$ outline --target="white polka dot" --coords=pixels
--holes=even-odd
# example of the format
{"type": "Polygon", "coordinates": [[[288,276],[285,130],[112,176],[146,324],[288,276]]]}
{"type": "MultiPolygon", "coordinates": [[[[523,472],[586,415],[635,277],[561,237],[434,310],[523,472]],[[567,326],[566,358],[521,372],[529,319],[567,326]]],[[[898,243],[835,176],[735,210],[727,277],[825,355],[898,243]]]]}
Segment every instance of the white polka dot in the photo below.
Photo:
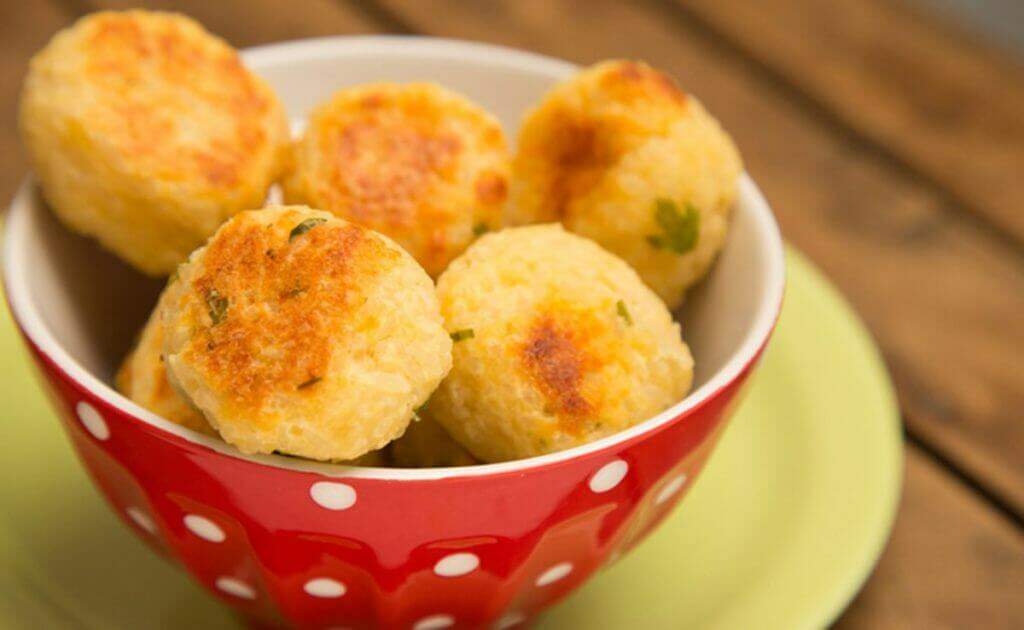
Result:
{"type": "Polygon", "coordinates": [[[76,412],[80,420],[89,433],[98,440],[107,440],[110,436],[110,431],[108,426],[101,414],[88,402],[82,401],[76,405],[76,412]]]}
{"type": "Polygon", "coordinates": [[[317,482],[312,485],[310,489],[310,494],[312,498],[317,504],[326,509],[333,510],[344,510],[349,508],[356,503],[356,491],[350,486],[342,483],[330,482],[317,482]]]}
{"type": "Polygon", "coordinates": [[[551,584],[562,579],[571,573],[573,569],[573,565],[568,562],[564,562],[555,565],[540,575],[535,582],[536,586],[541,587],[551,584]]]}
{"type": "Polygon", "coordinates": [[[602,493],[610,490],[617,486],[624,478],[628,471],[628,464],[619,458],[604,465],[590,478],[589,485],[590,489],[596,493],[602,493]]]}
{"type": "Polygon", "coordinates": [[[667,501],[683,487],[687,479],[686,474],[680,474],[664,485],[658,494],[655,501],[656,504],[661,504],[667,501]]]}
{"type": "Polygon", "coordinates": [[[467,574],[475,570],[479,566],[480,562],[479,557],[472,553],[463,552],[451,554],[443,558],[436,563],[434,567],[434,571],[438,576],[447,577],[455,577],[467,574]]]}
{"type": "Polygon", "coordinates": [[[252,587],[237,579],[229,577],[221,577],[216,580],[215,584],[218,589],[228,594],[244,599],[255,599],[256,593],[252,587]]]}
{"type": "Polygon", "coordinates": [[[437,630],[450,627],[454,624],[454,619],[451,615],[441,614],[426,617],[420,620],[413,626],[414,630],[437,630]]]}
{"type": "Polygon", "coordinates": [[[201,538],[210,542],[218,543],[222,542],[226,539],[226,535],[222,528],[212,521],[202,516],[194,514],[188,514],[183,519],[185,525],[192,533],[201,538]]]}
{"type": "Polygon", "coordinates": [[[156,532],[156,526],[152,519],[143,511],[139,508],[135,507],[127,507],[126,513],[132,521],[136,523],[141,528],[152,534],[156,532]]]}
{"type": "Polygon", "coordinates": [[[511,613],[498,620],[494,627],[497,630],[507,630],[523,623],[526,619],[525,615],[518,613],[511,613]]]}
{"type": "Polygon", "coordinates": [[[338,581],[328,578],[315,578],[306,582],[304,586],[304,591],[311,596],[322,598],[337,598],[343,596],[347,590],[344,584],[338,581]]]}

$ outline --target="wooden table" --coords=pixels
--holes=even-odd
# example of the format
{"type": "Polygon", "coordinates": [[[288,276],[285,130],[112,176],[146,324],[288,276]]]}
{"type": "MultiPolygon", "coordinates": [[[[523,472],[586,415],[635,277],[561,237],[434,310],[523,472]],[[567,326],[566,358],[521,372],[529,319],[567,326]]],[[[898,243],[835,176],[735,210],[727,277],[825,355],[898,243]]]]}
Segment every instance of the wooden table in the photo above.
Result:
{"type": "MultiPolygon", "coordinates": [[[[143,3],[185,11],[238,46],[313,36],[362,33],[415,33],[497,42],[585,63],[609,57],[640,57],[667,70],[704,101],[736,137],[750,171],[773,204],[787,239],[810,255],[844,291],[880,343],[899,391],[907,438],[904,494],[893,536],[873,576],[838,624],[842,628],[1024,628],[1024,165],[1024,74],[1022,66],[951,26],[893,0],[672,0],[632,2],[543,0],[501,1],[182,0],[143,3]]],[[[0,124],[0,194],[7,199],[26,168],[15,134],[15,93],[28,59],[58,29],[88,11],[137,5],[123,0],[34,0],[0,5],[0,84],[6,92],[0,124]]]]}

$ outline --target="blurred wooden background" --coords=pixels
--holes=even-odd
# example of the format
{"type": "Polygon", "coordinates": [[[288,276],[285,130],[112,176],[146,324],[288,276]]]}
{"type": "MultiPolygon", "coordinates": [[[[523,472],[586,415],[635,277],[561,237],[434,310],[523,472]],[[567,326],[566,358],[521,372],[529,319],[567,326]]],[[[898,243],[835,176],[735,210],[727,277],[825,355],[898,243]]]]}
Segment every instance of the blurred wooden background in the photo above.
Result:
{"type": "Polygon", "coordinates": [[[16,93],[28,59],[57,30],[88,11],[138,5],[183,10],[238,46],[313,36],[362,33],[427,34],[501,43],[585,63],[608,57],[639,57],[667,70],[709,106],[735,136],[750,171],[772,203],[788,240],[810,255],[844,291],[879,341],[899,391],[908,442],[903,500],[893,536],[873,576],[837,625],[841,628],[1024,628],[1024,233],[1024,66],[951,21],[899,0],[648,0],[635,2],[546,0],[500,1],[191,0],[142,2],[115,0],[4,0],[0,5],[0,85],[5,90],[0,118],[0,196],[8,199],[26,169],[15,131],[16,93]]]}

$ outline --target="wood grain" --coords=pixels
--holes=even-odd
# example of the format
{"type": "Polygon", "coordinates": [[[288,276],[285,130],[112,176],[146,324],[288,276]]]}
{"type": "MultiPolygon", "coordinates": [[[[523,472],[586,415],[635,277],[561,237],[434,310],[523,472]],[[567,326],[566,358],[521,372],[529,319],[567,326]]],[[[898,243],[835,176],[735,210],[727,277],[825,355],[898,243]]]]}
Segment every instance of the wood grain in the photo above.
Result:
{"type": "Polygon", "coordinates": [[[1020,185],[1024,156],[1024,67],[1021,63],[895,0],[760,0],[675,0],[683,12],[804,94],[840,122],[949,195],[953,203],[977,212],[1024,244],[1024,189],[1020,185]]]}
{"type": "Polygon", "coordinates": [[[0,192],[4,207],[27,172],[27,162],[18,137],[17,120],[18,92],[30,58],[34,52],[43,46],[54,32],[66,23],[67,17],[61,7],[45,2],[16,3],[12,2],[0,2],[0,35],[4,44],[0,47],[0,84],[3,88],[3,97],[0,101],[0,192]]]}
{"type": "MultiPolygon", "coordinates": [[[[364,34],[376,29],[376,25],[364,17],[361,12],[347,5],[331,0],[303,0],[299,2],[285,2],[278,0],[223,1],[219,0],[151,0],[144,3],[146,8],[178,11],[197,19],[209,30],[221,36],[237,47],[243,47],[302,38],[341,35],[364,34]]],[[[78,0],[91,8],[124,9],[137,7],[141,2],[129,0],[78,0]]]]}
{"type": "Polygon", "coordinates": [[[944,470],[914,449],[908,449],[903,499],[892,536],[872,579],[849,608],[836,628],[840,630],[868,629],[879,630],[984,628],[988,630],[1010,630],[1024,627],[1024,608],[1020,596],[1024,588],[1024,537],[1021,532],[948,476],[944,470]]]}

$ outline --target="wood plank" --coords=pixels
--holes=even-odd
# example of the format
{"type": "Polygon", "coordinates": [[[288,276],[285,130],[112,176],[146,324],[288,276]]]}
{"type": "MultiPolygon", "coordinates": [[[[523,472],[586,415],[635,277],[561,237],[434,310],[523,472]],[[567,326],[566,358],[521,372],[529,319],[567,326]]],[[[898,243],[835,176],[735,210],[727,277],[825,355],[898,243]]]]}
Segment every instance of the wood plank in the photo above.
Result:
{"type": "Polygon", "coordinates": [[[675,75],[684,87],[700,97],[735,136],[751,173],[767,193],[787,238],[812,256],[849,296],[880,342],[896,381],[910,429],[978,479],[1020,513],[1024,513],[1024,426],[1018,412],[1024,407],[1024,374],[1017,368],[1024,351],[1024,328],[1018,324],[1024,309],[1024,261],[1019,252],[949,206],[944,195],[899,171],[828,124],[812,118],[773,82],[696,31],[686,30],[646,5],[595,0],[582,13],[568,0],[476,3],[385,0],[384,5],[398,21],[430,34],[474,39],[527,48],[584,63],[608,57],[632,56],[646,59],[675,75]]]}
{"type": "Polygon", "coordinates": [[[18,91],[27,68],[27,64],[32,54],[46,43],[54,32],[66,23],[67,15],[61,6],[49,1],[42,0],[28,3],[0,2],[0,26],[3,44],[0,48],[0,85],[6,86],[4,97],[0,102],[0,198],[4,208],[27,171],[27,158],[21,148],[17,128],[18,91]]]}
{"type": "MultiPolygon", "coordinates": [[[[149,9],[177,11],[195,18],[209,30],[221,36],[237,47],[243,47],[307,37],[362,34],[376,30],[376,25],[358,11],[342,3],[331,0],[307,0],[284,3],[279,0],[150,0],[144,4],[149,9]]],[[[102,9],[127,9],[136,7],[141,3],[131,0],[79,0],[92,10],[102,9]]]]}
{"type": "Polygon", "coordinates": [[[895,158],[951,194],[958,204],[979,213],[1014,236],[1020,242],[1024,241],[1024,191],[1019,184],[1024,158],[1024,65],[926,13],[895,0],[763,0],[758,2],[710,0],[675,0],[685,15],[758,62],[803,93],[842,123],[893,153],[895,158]]]}
{"type": "Polygon", "coordinates": [[[916,448],[910,447],[907,452],[903,501],[891,539],[872,577],[836,626],[837,630],[936,630],[969,628],[1008,629],[1024,628],[1024,555],[1024,536],[916,448]]]}

